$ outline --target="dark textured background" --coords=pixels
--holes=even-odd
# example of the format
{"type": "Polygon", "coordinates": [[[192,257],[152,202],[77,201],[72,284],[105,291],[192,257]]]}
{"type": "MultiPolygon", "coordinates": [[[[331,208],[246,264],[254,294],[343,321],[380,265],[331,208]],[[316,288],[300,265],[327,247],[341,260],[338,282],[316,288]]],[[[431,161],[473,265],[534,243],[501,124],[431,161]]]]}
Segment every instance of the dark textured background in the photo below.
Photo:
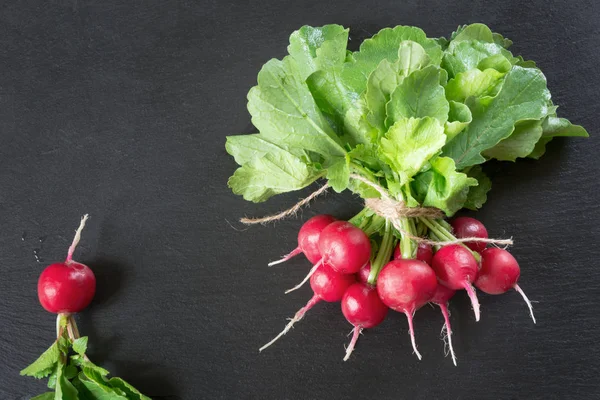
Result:
{"type": "MultiPolygon", "coordinates": [[[[17,375],[20,369],[39,355],[52,341],[55,320],[38,305],[35,282],[46,262],[63,259],[80,216],[87,211],[91,217],[76,258],[95,269],[99,292],[92,306],[79,317],[81,331],[90,336],[90,357],[158,399],[600,399],[600,343],[597,301],[600,285],[598,236],[599,128],[600,3],[593,1],[394,1],[123,1],[72,1],[3,1],[0,12],[0,399],[27,399],[43,390],[45,384],[17,375]],[[451,307],[459,365],[457,369],[443,354],[439,311],[427,306],[416,314],[417,339],[424,357],[421,363],[412,355],[404,317],[394,313],[379,327],[365,333],[351,361],[341,362],[350,328],[335,304],[320,304],[283,340],[260,356],[257,351],[311,295],[308,287],[286,296],[282,294],[307,272],[307,262],[299,259],[269,270],[265,264],[293,247],[300,220],[290,220],[271,227],[242,228],[236,221],[242,215],[261,215],[287,207],[303,194],[282,195],[260,206],[248,203],[229,192],[225,182],[236,166],[223,147],[226,134],[251,133],[245,97],[264,61],[284,54],[289,34],[303,24],[339,23],[351,27],[351,47],[382,28],[398,24],[419,25],[431,36],[449,35],[458,24],[481,21],[515,41],[514,50],[536,61],[546,74],[561,115],[587,127],[593,138],[555,140],[543,160],[492,165],[494,187],[480,216],[493,236],[517,238],[513,251],[522,266],[522,287],[534,301],[538,324],[534,326],[518,293],[495,297],[481,296],[483,320],[475,324],[465,295],[459,294],[451,307]]],[[[346,218],[359,209],[359,201],[351,196],[328,195],[315,203],[301,218],[325,211],[346,218]]]]}

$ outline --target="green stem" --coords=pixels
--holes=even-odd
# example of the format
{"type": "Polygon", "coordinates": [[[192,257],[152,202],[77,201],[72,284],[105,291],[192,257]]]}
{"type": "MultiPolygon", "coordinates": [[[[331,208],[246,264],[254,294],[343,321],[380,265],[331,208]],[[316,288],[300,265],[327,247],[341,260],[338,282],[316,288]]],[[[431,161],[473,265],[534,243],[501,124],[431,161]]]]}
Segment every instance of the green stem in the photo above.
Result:
{"type": "Polygon", "coordinates": [[[364,207],[362,210],[349,220],[348,221],[362,230],[368,226],[370,222],[370,220],[366,215],[366,214],[368,210],[364,207]]]}
{"type": "MultiPolygon", "coordinates": [[[[454,241],[458,239],[451,233],[447,227],[451,227],[446,221],[427,218],[423,217],[418,218],[440,239],[444,241],[454,241]]],[[[481,259],[480,254],[476,252],[471,250],[465,243],[458,243],[462,246],[469,250],[478,263],[481,259]]]]}
{"type": "Polygon", "coordinates": [[[368,279],[368,284],[375,285],[378,275],[380,271],[383,267],[391,258],[395,244],[395,239],[390,221],[385,221],[385,227],[382,241],[377,255],[375,259],[371,265],[371,270],[368,279]]]}
{"type": "MultiPolygon", "coordinates": [[[[415,242],[411,238],[406,235],[402,235],[400,242],[400,248],[401,254],[403,259],[409,259],[414,258],[415,254],[416,247],[415,242]]],[[[411,235],[415,237],[414,225],[409,218],[401,218],[400,221],[402,230],[411,235]]]]}
{"type": "Polygon", "coordinates": [[[374,183],[378,182],[373,173],[361,165],[354,162],[350,164],[350,167],[353,172],[356,172],[366,178],[370,181],[374,183]]]}

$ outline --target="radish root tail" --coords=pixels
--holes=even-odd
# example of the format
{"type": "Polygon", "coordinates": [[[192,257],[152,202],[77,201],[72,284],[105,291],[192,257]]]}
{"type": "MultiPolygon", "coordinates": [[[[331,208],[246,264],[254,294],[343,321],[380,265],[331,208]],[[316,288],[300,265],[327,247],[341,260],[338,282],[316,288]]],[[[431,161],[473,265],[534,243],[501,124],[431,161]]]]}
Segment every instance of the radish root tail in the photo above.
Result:
{"type": "Polygon", "coordinates": [[[322,259],[321,259],[314,265],[306,276],[299,284],[292,288],[285,291],[285,295],[296,290],[303,286],[310,278],[322,264],[322,259]]]}
{"type": "Polygon", "coordinates": [[[302,253],[302,250],[298,247],[291,252],[287,254],[280,259],[279,260],[268,263],[269,268],[270,267],[279,264],[283,263],[298,255],[302,253]]]}
{"type": "Polygon", "coordinates": [[[297,311],[295,315],[280,333],[274,338],[259,349],[259,352],[261,352],[272,345],[279,339],[283,336],[288,333],[295,323],[300,321],[304,316],[307,311],[308,311],[316,304],[321,300],[317,295],[314,295],[304,307],[297,311]]]}
{"type": "Polygon", "coordinates": [[[408,313],[406,313],[406,315],[408,320],[410,339],[411,337],[411,342],[414,352],[419,360],[423,359],[417,348],[415,339],[413,323],[413,318],[412,314],[408,313]]]}
{"type": "Polygon", "coordinates": [[[444,318],[445,323],[442,329],[442,333],[445,329],[447,339],[448,347],[452,360],[455,366],[457,366],[457,362],[452,342],[452,331],[449,317],[448,304],[438,304],[440,308],[444,318]]]}
{"type": "Polygon", "coordinates": [[[86,214],[82,217],[79,227],[77,229],[72,243],[68,250],[68,252],[66,260],[67,262],[72,261],[72,257],[75,250],[79,242],[81,237],[81,233],[85,226],[87,220],[89,216],[90,215],[86,214]]]}
{"type": "Polygon", "coordinates": [[[362,332],[363,328],[358,326],[355,326],[352,332],[352,338],[346,350],[346,353],[344,359],[343,357],[343,361],[347,361],[350,357],[354,349],[356,344],[359,337],[362,332]]]}
{"type": "Polygon", "coordinates": [[[531,302],[523,291],[518,284],[515,284],[514,289],[522,296],[528,307],[530,312],[530,315],[534,323],[535,324],[536,324],[536,320],[533,312],[533,308],[531,302]]]}
{"type": "Polygon", "coordinates": [[[476,321],[480,321],[480,306],[475,290],[472,285],[468,282],[465,282],[465,286],[464,287],[471,301],[475,316],[476,321]]]}

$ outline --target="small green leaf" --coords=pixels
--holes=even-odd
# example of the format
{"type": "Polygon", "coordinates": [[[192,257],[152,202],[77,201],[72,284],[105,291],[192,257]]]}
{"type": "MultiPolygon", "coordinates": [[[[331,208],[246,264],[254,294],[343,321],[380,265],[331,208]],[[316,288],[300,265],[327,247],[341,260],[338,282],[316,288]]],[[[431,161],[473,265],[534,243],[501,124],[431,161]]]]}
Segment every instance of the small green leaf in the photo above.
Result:
{"type": "Polygon", "coordinates": [[[29,400],[55,400],[55,393],[53,392],[46,392],[46,393],[33,397],[29,400]]]}
{"type": "Polygon", "coordinates": [[[346,58],[346,49],[349,30],[339,25],[332,24],[319,27],[304,26],[291,34],[288,49],[289,54],[296,60],[301,77],[305,79],[311,74],[317,70],[326,69],[344,62],[346,58]]]}
{"type": "Polygon", "coordinates": [[[567,119],[550,116],[544,119],[542,126],[543,132],[543,137],[557,137],[561,136],[568,137],[589,137],[589,135],[583,127],[579,125],[574,125],[570,123],[567,119]]]}
{"type": "Polygon", "coordinates": [[[457,171],[453,159],[446,157],[437,157],[430,161],[431,167],[430,169],[417,175],[411,186],[416,198],[423,206],[434,207],[440,209],[449,217],[464,206],[471,186],[477,185],[477,180],[457,171]]]}
{"type": "Polygon", "coordinates": [[[47,387],[51,389],[55,389],[56,386],[58,365],[57,365],[52,372],[48,377],[47,387]]]}
{"type": "Polygon", "coordinates": [[[381,154],[387,161],[394,171],[398,172],[400,180],[398,184],[403,185],[409,182],[412,177],[421,170],[428,160],[441,150],[446,140],[442,126],[439,121],[433,118],[427,117],[422,119],[408,118],[404,118],[399,120],[392,126],[381,140],[380,150],[381,154]]]}
{"type": "Polygon", "coordinates": [[[343,191],[348,187],[350,171],[349,166],[349,161],[345,158],[341,158],[327,169],[327,173],[326,177],[330,185],[335,191],[339,193],[343,191]]]}
{"type": "Polygon", "coordinates": [[[431,117],[436,118],[443,124],[448,119],[449,105],[446,99],[444,89],[440,84],[441,73],[439,68],[431,65],[423,69],[416,71],[402,81],[392,94],[391,98],[386,107],[387,118],[386,121],[386,126],[391,126],[394,122],[404,118],[410,118],[431,117]]]}
{"type": "Polygon", "coordinates": [[[117,377],[109,379],[109,384],[114,388],[119,389],[124,392],[129,400],[151,400],[150,398],[144,395],[138,390],[128,383],[122,379],[117,377]]]}
{"type": "Polygon", "coordinates": [[[477,66],[478,69],[483,71],[487,69],[492,69],[504,74],[508,72],[512,67],[511,61],[506,58],[503,54],[495,54],[481,60],[477,66]]]}
{"type": "Polygon", "coordinates": [[[498,144],[482,153],[485,157],[494,158],[503,161],[516,161],[517,158],[522,158],[526,157],[533,152],[536,144],[542,136],[542,122],[539,120],[526,120],[515,123],[515,128],[512,134],[507,138],[499,142],[498,144]]]}
{"type": "Polygon", "coordinates": [[[529,158],[538,159],[545,154],[546,149],[546,145],[554,138],[550,137],[541,137],[539,141],[536,144],[533,151],[528,155],[529,158]]]}
{"type": "Polygon", "coordinates": [[[448,71],[450,77],[453,77],[460,73],[465,72],[478,67],[479,63],[483,60],[491,56],[499,54],[507,58],[508,61],[512,60],[512,54],[501,46],[494,43],[489,43],[478,41],[461,41],[459,42],[451,42],[447,52],[446,52],[441,66],[448,71]]]}
{"type": "Polygon", "coordinates": [[[84,355],[87,349],[88,339],[87,335],[86,337],[81,337],[73,341],[72,347],[75,352],[82,356],[84,355]]]}
{"type": "Polygon", "coordinates": [[[459,133],[468,126],[468,125],[472,120],[472,115],[470,110],[465,104],[456,102],[451,100],[449,103],[450,108],[449,109],[448,120],[444,126],[444,131],[446,135],[448,141],[455,137],[459,133]]]}
{"type": "Polygon", "coordinates": [[[45,377],[49,375],[54,371],[56,366],[59,362],[61,353],[58,346],[57,342],[54,342],[39,358],[30,365],[21,371],[19,375],[26,376],[31,376],[40,379],[45,377]]]}
{"type": "Polygon", "coordinates": [[[55,393],[57,400],[78,400],[78,391],[73,385],[67,378],[64,373],[63,368],[59,368],[57,375],[57,379],[55,393]]]}
{"type": "Polygon", "coordinates": [[[487,194],[491,188],[491,181],[483,171],[479,165],[469,168],[467,175],[472,178],[477,179],[479,185],[470,187],[466,201],[464,207],[472,210],[476,210],[482,207],[487,200],[487,194]]]}
{"type": "Polygon", "coordinates": [[[486,69],[482,71],[478,69],[472,69],[458,74],[454,78],[449,81],[445,88],[446,95],[448,99],[458,102],[464,102],[467,98],[471,97],[494,96],[502,83],[503,74],[494,69],[486,69]]]}
{"type": "Polygon", "coordinates": [[[494,37],[492,32],[489,27],[481,23],[474,23],[469,25],[464,25],[458,28],[456,32],[454,32],[451,38],[452,42],[469,41],[474,40],[492,43],[494,42],[494,37]]]}

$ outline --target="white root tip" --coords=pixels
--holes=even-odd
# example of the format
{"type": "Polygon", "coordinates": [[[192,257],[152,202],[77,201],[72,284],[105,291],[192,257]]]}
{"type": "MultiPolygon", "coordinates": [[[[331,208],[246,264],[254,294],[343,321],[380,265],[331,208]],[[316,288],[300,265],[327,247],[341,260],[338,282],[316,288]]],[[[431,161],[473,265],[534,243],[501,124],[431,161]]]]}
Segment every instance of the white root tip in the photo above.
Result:
{"type": "MultiPolygon", "coordinates": [[[[439,304],[445,321],[444,325],[442,328],[442,334],[445,346],[446,346],[446,338],[447,342],[448,349],[452,359],[454,365],[457,366],[457,361],[453,347],[452,338],[452,331],[449,317],[449,313],[447,304],[439,304]],[[445,331],[445,336],[444,334],[445,331]]],[[[445,355],[447,356],[448,352],[445,351],[445,355]]]]}
{"type": "Polygon", "coordinates": [[[469,282],[465,282],[465,290],[466,290],[471,301],[475,316],[476,321],[480,321],[480,305],[474,288],[469,282]]]}
{"type": "Polygon", "coordinates": [[[289,260],[302,252],[301,248],[297,248],[292,251],[284,256],[280,259],[269,263],[268,264],[269,267],[283,263],[289,260]]]}
{"type": "Polygon", "coordinates": [[[351,333],[352,333],[352,338],[350,343],[346,350],[345,356],[342,361],[347,361],[350,357],[354,349],[358,339],[363,329],[362,327],[355,326],[351,333]]]}
{"type": "Polygon", "coordinates": [[[319,260],[311,269],[304,279],[297,285],[294,287],[285,291],[285,295],[296,290],[303,286],[310,278],[316,271],[321,264],[322,264],[322,260],[319,260]]]}
{"type": "Polygon", "coordinates": [[[514,287],[515,290],[522,296],[528,307],[530,312],[530,315],[534,323],[535,324],[536,324],[536,320],[533,312],[533,308],[531,302],[523,291],[518,284],[515,284],[514,287]]]}
{"type": "Polygon", "coordinates": [[[81,233],[84,228],[89,216],[90,215],[86,214],[81,218],[80,224],[76,231],[73,241],[70,247],[69,247],[66,261],[71,261],[72,259],[73,254],[79,242],[81,237],[81,233]]]}
{"type": "Polygon", "coordinates": [[[414,332],[413,321],[413,315],[407,312],[406,315],[408,320],[409,328],[409,332],[411,340],[411,342],[414,352],[419,360],[423,359],[420,353],[417,348],[416,343],[414,332]]]}

